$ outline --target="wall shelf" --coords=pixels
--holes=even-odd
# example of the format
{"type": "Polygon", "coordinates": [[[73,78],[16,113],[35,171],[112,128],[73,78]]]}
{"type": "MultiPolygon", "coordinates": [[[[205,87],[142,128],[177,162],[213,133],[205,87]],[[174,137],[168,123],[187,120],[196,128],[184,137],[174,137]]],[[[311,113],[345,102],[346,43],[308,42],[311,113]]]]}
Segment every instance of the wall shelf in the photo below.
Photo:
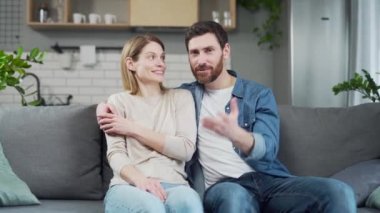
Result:
{"type": "Polygon", "coordinates": [[[160,29],[167,28],[185,28],[189,26],[193,23],[199,20],[212,20],[212,12],[217,10],[220,15],[220,23],[223,24],[223,13],[227,11],[230,15],[231,20],[229,26],[225,26],[226,31],[230,31],[236,29],[236,0],[145,0],[141,4],[142,0],[113,0],[109,1],[99,0],[88,0],[84,1],[76,0],[56,0],[52,1],[40,0],[27,0],[27,14],[26,18],[27,25],[36,30],[79,30],[102,30],[120,30],[142,28],[147,27],[160,29]],[[117,16],[117,22],[113,24],[106,24],[103,22],[96,24],[83,23],[79,24],[73,23],[72,17],[74,13],[80,12],[85,15],[88,21],[88,14],[93,12],[101,15],[103,20],[103,15],[111,12],[117,16]],[[38,10],[40,5],[46,2],[49,4],[50,21],[42,23],[38,21],[38,10]],[[62,15],[58,22],[57,10],[54,4],[59,1],[62,3],[63,10],[62,15]],[[145,14],[152,14],[148,16],[145,14]]]}
{"type": "Polygon", "coordinates": [[[74,29],[95,30],[103,29],[110,30],[124,30],[130,28],[130,25],[121,23],[111,24],[91,24],[85,23],[85,24],[65,23],[47,23],[31,22],[27,25],[35,29],[43,30],[54,29],[74,29]]]}

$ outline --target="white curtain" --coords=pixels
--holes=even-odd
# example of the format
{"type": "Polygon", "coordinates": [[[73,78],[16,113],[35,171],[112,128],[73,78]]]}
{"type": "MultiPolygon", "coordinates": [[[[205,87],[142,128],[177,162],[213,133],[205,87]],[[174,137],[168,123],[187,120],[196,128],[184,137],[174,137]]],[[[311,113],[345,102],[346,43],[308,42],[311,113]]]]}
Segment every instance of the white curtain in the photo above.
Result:
{"type": "MultiPolygon", "coordinates": [[[[351,9],[351,17],[350,24],[351,28],[350,33],[350,62],[349,66],[350,74],[352,78],[355,72],[363,74],[361,70],[363,69],[367,70],[375,81],[379,84],[380,80],[380,4],[380,0],[352,0],[351,9]]],[[[355,92],[350,97],[350,105],[356,105],[370,101],[361,98],[362,94],[355,92]]]]}

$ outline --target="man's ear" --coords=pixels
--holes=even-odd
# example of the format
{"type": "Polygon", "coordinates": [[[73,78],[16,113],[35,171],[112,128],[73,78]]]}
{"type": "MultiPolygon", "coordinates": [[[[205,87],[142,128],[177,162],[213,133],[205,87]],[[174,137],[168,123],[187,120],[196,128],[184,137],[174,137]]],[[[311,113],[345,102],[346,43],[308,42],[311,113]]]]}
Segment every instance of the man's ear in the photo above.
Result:
{"type": "Polygon", "coordinates": [[[230,55],[230,47],[229,43],[226,43],[223,49],[223,58],[226,59],[224,60],[229,59],[230,55]]]}
{"type": "Polygon", "coordinates": [[[136,71],[135,63],[131,57],[127,57],[125,61],[126,67],[127,65],[128,70],[132,71],[136,71]]]}

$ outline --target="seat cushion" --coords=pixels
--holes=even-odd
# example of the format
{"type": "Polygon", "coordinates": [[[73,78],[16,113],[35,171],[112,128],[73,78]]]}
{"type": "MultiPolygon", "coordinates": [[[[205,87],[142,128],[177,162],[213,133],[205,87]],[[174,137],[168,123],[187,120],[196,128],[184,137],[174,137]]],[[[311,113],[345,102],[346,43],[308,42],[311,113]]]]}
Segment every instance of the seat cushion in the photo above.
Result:
{"type": "Polygon", "coordinates": [[[84,200],[40,200],[41,204],[37,206],[26,206],[10,207],[6,207],[0,208],[0,213],[53,213],[57,212],[62,213],[104,213],[103,201],[101,200],[96,201],[84,200]]]}
{"type": "Polygon", "coordinates": [[[376,188],[380,186],[380,159],[375,159],[373,160],[365,161],[358,163],[346,168],[339,172],[331,176],[331,177],[342,181],[346,183],[351,186],[354,191],[356,200],[358,206],[364,206],[364,203],[367,198],[376,188]]]}
{"type": "Polygon", "coordinates": [[[38,198],[59,199],[102,199],[104,195],[102,184],[101,170],[102,166],[101,141],[101,134],[96,121],[95,106],[78,106],[23,107],[13,108],[0,108],[0,140],[3,144],[4,152],[17,175],[28,184],[31,190],[38,198]]]}

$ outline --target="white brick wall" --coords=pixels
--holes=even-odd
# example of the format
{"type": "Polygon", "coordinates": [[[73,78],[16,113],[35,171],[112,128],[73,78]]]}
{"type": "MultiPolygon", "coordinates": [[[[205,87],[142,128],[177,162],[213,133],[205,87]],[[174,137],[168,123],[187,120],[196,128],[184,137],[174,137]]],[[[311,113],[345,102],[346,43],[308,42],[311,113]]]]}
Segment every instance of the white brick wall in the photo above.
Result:
{"type": "MultiPolygon", "coordinates": [[[[120,51],[101,51],[97,50],[97,62],[95,66],[91,67],[85,67],[80,63],[78,50],[71,53],[73,55],[72,66],[71,70],[65,70],[61,67],[59,54],[49,52],[45,54],[44,65],[32,64],[32,67],[26,71],[36,74],[40,79],[42,97],[48,102],[58,103],[58,98],[65,101],[69,93],[73,96],[71,104],[94,104],[107,99],[107,97],[113,93],[123,91],[119,66],[120,56],[120,51]]],[[[175,87],[185,82],[189,82],[194,81],[188,62],[187,54],[166,54],[166,61],[167,65],[166,78],[164,85],[167,87],[175,87]]],[[[20,98],[17,92],[12,88],[8,88],[0,92],[0,105],[20,105],[20,98]]]]}
{"type": "MultiPolygon", "coordinates": [[[[95,66],[91,67],[85,67],[80,63],[78,51],[70,53],[73,55],[72,68],[69,70],[62,69],[60,63],[60,55],[55,53],[48,52],[45,57],[43,65],[36,64],[32,64],[32,68],[26,70],[35,74],[40,78],[41,88],[41,93],[47,102],[51,102],[58,103],[56,96],[65,101],[65,97],[69,94],[73,95],[72,104],[93,104],[106,99],[109,95],[123,90],[120,74],[120,51],[97,51],[97,62],[95,66]]],[[[194,80],[191,74],[187,60],[187,55],[181,55],[167,54],[167,64],[168,66],[165,85],[169,87],[175,87],[184,82],[189,82],[194,80]],[[187,72],[191,75],[182,75],[181,72],[187,72]]],[[[20,98],[17,92],[12,88],[8,88],[0,92],[0,105],[20,105],[20,98]]]]}

